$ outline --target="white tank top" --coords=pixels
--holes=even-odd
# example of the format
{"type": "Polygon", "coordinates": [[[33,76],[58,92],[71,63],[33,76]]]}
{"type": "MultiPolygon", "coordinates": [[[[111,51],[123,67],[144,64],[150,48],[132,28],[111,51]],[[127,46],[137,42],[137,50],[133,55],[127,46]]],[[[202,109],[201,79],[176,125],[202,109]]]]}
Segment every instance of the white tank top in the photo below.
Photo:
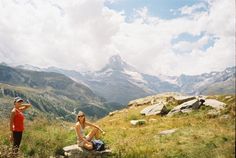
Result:
{"type": "MultiPolygon", "coordinates": [[[[80,134],[85,138],[84,130],[81,125],[79,122],[80,134]]],[[[77,139],[80,140],[78,133],[77,135],[77,139]]],[[[77,132],[76,131],[76,133],[77,133],[77,132]]]]}

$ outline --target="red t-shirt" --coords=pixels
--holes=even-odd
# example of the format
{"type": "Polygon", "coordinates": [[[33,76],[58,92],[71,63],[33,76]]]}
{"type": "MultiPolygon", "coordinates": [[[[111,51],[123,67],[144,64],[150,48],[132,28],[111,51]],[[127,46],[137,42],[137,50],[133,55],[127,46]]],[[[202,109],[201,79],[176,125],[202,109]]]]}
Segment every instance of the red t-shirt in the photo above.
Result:
{"type": "Polygon", "coordinates": [[[13,123],[13,131],[22,132],[24,129],[24,115],[23,114],[20,110],[16,109],[14,118],[13,123]]]}

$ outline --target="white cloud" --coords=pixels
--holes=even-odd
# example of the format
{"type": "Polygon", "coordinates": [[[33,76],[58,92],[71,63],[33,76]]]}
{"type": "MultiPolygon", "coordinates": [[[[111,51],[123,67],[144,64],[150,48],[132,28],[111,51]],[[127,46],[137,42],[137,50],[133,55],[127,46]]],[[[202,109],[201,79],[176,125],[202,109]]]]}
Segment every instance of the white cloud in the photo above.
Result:
{"type": "MultiPolygon", "coordinates": [[[[122,24],[120,32],[114,37],[114,43],[119,49],[123,57],[126,57],[126,61],[130,61],[133,65],[137,65],[140,70],[154,74],[163,73],[163,74],[176,75],[183,73],[190,74],[197,74],[205,72],[209,72],[215,70],[222,70],[229,66],[234,66],[235,56],[234,57],[235,49],[235,39],[234,35],[235,29],[235,23],[234,19],[235,15],[234,2],[229,0],[225,1],[221,0],[219,1],[215,0],[208,4],[209,8],[208,10],[194,13],[189,16],[180,17],[175,19],[168,20],[164,20],[149,16],[145,16],[145,24],[143,20],[143,16],[131,23],[127,24],[122,24]],[[205,36],[195,42],[181,41],[174,45],[171,44],[171,40],[182,33],[187,33],[197,37],[203,32],[205,32],[205,36]],[[203,47],[208,43],[210,35],[217,38],[213,46],[203,51],[203,47]],[[189,52],[183,54],[173,51],[173,47],[180,50],[189,52]],[[152,21],[148,20],[152,18],[152,21]]],[[[145,15],[148,15],[145,9],[145,15]]],[[[144,11],[142,8],[140,12],[144,11]]],[[[189,8],[193,10],[193,7],[189,8]]]]}
{"type": "Polygon", "coordinates": [[[192,6],[185,6],[179,9],[177,10],[179,10],[181,14],[186,15],[191,15],[202,10],[206,10],[207,8],[206,4],[202,2],[197,4],[196,4],[192,6]]]}
{"type": "Polygon", "coordinates": [[[83,69],[94,69],[103,65],[105,61],[104,58],[112,53],[107,51],[110,46],[111,38],[119,29],[119,24],[123,21],[123,17],[120,14],[108,9],[103,6],[103,0],[73,0],[69,1],[55,0],[45,0],[39,1],[35,0],[27,1],[14,1],[2,0],[0,4],[0,51],[1,57],[0,61],[9,62],[17,64],[32,64],[38,66],[56,66],[80,70],[83,69]]]}
{"type": "MultiPolygon", "coordinates": [[[[96,70],[101,68],[112,54],[120,54],[122,58],[142,72],[156,74],[160,73],[174,75],[184,73],[191,74],[195,74],[217,70],[221,70],[226,67],[234,65],[235,41],[235,2],[231,0],[212,0],[205,3],[200,2],[192,6],[186,6],[179,9],[184,15],[177,18],[168,20],[157,17],[150,16],[148,8],[144,7],[139,10],[135,10],[134,20],[126,22],[124,13],[115,11],[107,8],[104,4],[104,0],[72,0],[68,1],[62,0],[32,0],[22,1],[0,0],[0,62],[20,64],[29,64],[42,67],[52,66],[56,66],[69,69],[84,70],[96,70]],[[196,42],[180,41],[174,44],[171,43],[172,39],[183,33],[187,33],[193,35],[200,35],[203,31],[206,34],[196,42]],[[218,37],[213,46],[204,51],[201,49],[208,41],[210,36],[218,37]],[[186,52],[189,53],[177,53],[174,49],[186,52]]],[[[119,1],[111,0],[111,4],[119,1]]]]}

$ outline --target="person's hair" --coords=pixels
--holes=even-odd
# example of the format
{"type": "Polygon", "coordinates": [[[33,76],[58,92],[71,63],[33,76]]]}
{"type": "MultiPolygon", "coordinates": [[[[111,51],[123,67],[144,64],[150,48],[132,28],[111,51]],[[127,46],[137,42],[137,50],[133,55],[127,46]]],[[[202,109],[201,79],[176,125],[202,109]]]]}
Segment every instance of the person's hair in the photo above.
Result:
{"type": "Polygon", "coordinates": [[[79,111],[76,117],[76,122],[79,122],[79,117],[83,115],[84,115],[84,119],[83,122],[80,122],[81,125],[84,126],[85,120],[85,116],[83,112],[81,111],[79,111]]]}

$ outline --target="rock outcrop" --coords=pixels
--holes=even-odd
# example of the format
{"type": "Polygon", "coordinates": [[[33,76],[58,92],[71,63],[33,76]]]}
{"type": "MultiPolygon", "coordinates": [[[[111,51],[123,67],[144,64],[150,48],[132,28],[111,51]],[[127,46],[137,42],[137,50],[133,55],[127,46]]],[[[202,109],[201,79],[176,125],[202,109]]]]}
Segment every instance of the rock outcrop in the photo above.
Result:
{"type": "Polygon", "coordinates": [[[153,105],[147,107],[143,109],[140,113],[140,114],[148,116],[152,115],[163,114],[167,112],[167,109],[165,105],[161,102],[160,103],[153,105]]]}
{"type": "Polygon", "coordinates": [[[209,106],[217,110],[220,110],[225,108],[226,104],[217,100],[213,99],[206,99],[204,103],[204,105],[209,106]]]}
{"type": "Polygon", "coordinates": [[[101,158],[106,157],[110,155],[112,155],[112,154],[111,150],[107,149],[103,151],[86,150],[86,149],[80,147],[76,144],[68,146],[67,146],[63,148],[64,152],[64,156],[67,158],[83,158],[87,157],[92,158],[101,158]]]}
{"type": "Polygon", "coordinates": [[[198,99],[193,99],[195,100],[191,100],[183,103],[177,106],[170,111],[167,116],[171,116],[176,113],[183,112],[183,113],[186,112],[186,109],[199,109],[201,105],[198,99]]]}
{"type": "Polygon", "coordinates": [[[195,99],[197,98],[194,96],[174,96],[175,101],[176,99],[177,104],[181,104],[188,101],[195,99]]]}

